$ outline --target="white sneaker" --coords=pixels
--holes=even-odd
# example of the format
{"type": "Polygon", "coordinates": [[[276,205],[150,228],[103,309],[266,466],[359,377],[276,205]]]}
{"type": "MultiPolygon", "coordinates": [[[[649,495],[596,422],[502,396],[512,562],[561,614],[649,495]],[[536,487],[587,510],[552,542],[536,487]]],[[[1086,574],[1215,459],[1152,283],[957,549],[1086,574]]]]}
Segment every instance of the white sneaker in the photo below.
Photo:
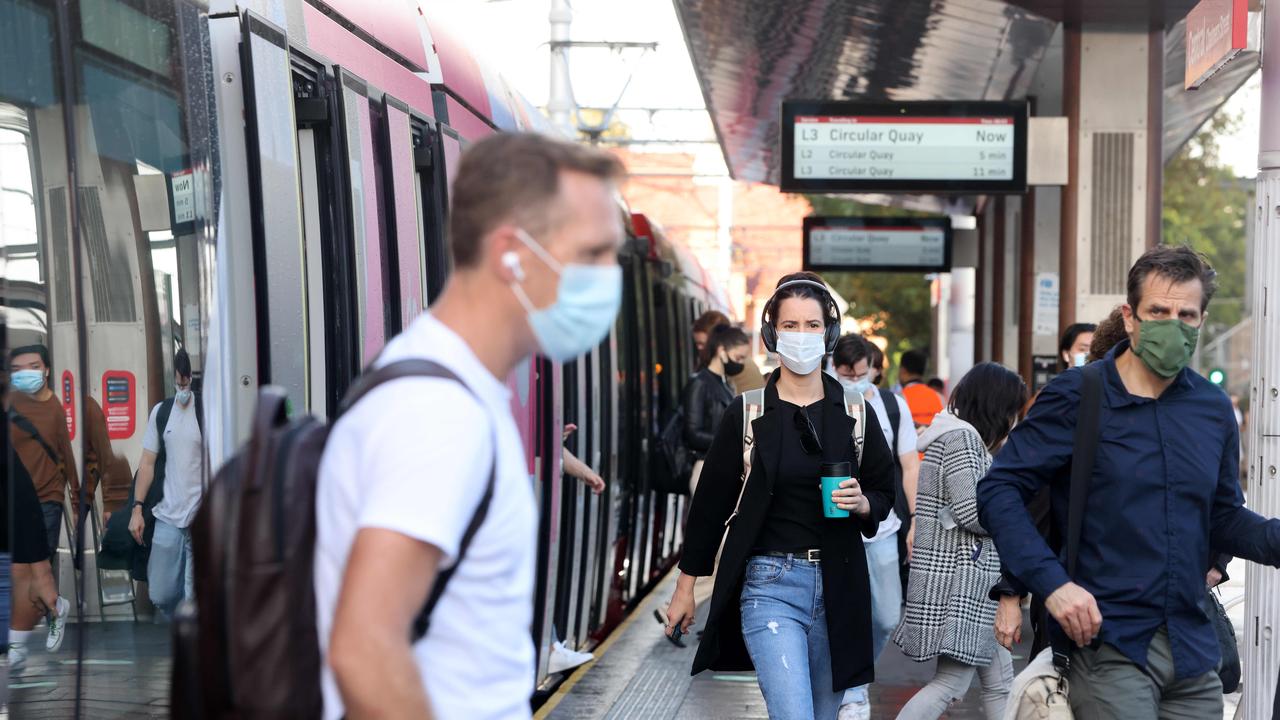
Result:
{"type": "Polygon", "coordinates": [[[18,674],[25,668],[27,660],[28,654],[26,643],[10,643],[7,652],[8,665],[10,674],[18,674]]]}
{"type": "Polygon", "coordinates": [[[549,673],[558,673],[572,669],[594,660],[594,654],[587,652],[579,652],[568,649],[561,641],[556,641],[553,645],[549,660],[549,673]]]}
{"type": "Polygon", "coordinates": [[[871,712],[869,701],[865,702],[855,702],[846,704],[841,706],[836,720],[870,720],[871,712]]]}
{"type": "Polygon", "coordinates": [[[65,635],[66,621],[70,608],[70,603],[64,598],[59,596],[55,604],[55,611],[49,622],[49,628],[46,643],[46,649],[50,652],[56,652],[60,649],[65,635]]]}

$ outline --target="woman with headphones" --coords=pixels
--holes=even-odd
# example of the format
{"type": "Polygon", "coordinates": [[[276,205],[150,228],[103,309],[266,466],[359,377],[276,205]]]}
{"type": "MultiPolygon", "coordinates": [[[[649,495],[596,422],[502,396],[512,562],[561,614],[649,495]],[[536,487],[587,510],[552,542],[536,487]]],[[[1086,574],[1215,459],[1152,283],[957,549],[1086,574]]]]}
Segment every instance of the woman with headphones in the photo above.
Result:
{"type": "Polygon", "coordinates": [[[866,412],[858,396],[848,398],[838,381],[820,370],[823,359],[839,337],[839,310],[820,277],[812,273],[796,273],[782,278],[762,314],[761,333],[766,347],[780,356],[783,365],[770,376],[765,388],[728,405],[707,455],[686,528],[686,542],[676,589],[667,610],[667,633],[688,631],[694,622],[694,581],[717,570],[707,623],[692,670],[755,670],[771,719],[835,720],[845,688],[871,683],[873,676],[869,581],[862,541],[873,536],[893,505],[893,459],[873,412],[866,412]],[[824,498],[821,475],[844,462],[851,476],[824,498]],[[824,501],[833,504],[844,517],[826,517],[824,501]]]}

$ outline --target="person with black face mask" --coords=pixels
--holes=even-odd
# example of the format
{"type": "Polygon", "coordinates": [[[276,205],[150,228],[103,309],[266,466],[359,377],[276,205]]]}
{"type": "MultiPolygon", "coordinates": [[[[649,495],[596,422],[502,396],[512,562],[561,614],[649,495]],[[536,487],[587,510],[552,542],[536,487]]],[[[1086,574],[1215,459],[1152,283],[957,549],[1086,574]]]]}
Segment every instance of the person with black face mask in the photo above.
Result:
{"type": "Polygon", "coordinates": [[[719,325],[709,334],[704,354],[708,359],[703,368],[693,375],[685,387],[682,402],[684,418],[683,438],[687,447],[694,453],[695,462],[690,482],[692,495],[696,488],[704,458],[711,445],[722,415],[735,396],[735,390],[730,378],[742,372],[749,353],[749,338],[741,329],[728,325],[719,325]]]}

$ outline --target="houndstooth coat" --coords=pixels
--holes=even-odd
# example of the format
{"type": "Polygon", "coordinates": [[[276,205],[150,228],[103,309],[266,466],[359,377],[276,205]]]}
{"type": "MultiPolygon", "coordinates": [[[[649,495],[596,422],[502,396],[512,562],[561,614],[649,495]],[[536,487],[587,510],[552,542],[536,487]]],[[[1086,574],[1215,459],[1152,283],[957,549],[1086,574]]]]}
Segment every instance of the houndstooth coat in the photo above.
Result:
{"type": "Polygon", "coordinates": [[[996,647],[993,626],[998,604],[987,596],[1000,576],[1000,562],[993,541],[979,523],[975,488],[993,461],[975,428],[948,414],[940,414],[920,438],[926,450],[920,469],[916,505],[916,525],[905,611],[893,639],[909,657],[921,662],[943,655],[977,667],[991,663],[996,647]]]}

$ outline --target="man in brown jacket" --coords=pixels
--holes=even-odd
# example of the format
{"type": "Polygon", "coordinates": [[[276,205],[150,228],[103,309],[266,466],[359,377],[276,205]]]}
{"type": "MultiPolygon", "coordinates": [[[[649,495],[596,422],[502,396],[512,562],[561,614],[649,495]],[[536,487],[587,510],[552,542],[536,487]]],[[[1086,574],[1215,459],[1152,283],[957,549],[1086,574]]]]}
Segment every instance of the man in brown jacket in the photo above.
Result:
{"type": "Polygon", "coordinates": [[[78,481],[65,412],[60,400],[49,386],[50,368],[48,348],[41,344],[15,348],[10,355],[10,375],[13,388],[19,392],[9,393],[11,418],[10,428],[12,447],[30,473],[43,513],[55,582],[58,578],[58,550],[65,495],[68,486],[74,495],[78,490],[78,481]]]}

